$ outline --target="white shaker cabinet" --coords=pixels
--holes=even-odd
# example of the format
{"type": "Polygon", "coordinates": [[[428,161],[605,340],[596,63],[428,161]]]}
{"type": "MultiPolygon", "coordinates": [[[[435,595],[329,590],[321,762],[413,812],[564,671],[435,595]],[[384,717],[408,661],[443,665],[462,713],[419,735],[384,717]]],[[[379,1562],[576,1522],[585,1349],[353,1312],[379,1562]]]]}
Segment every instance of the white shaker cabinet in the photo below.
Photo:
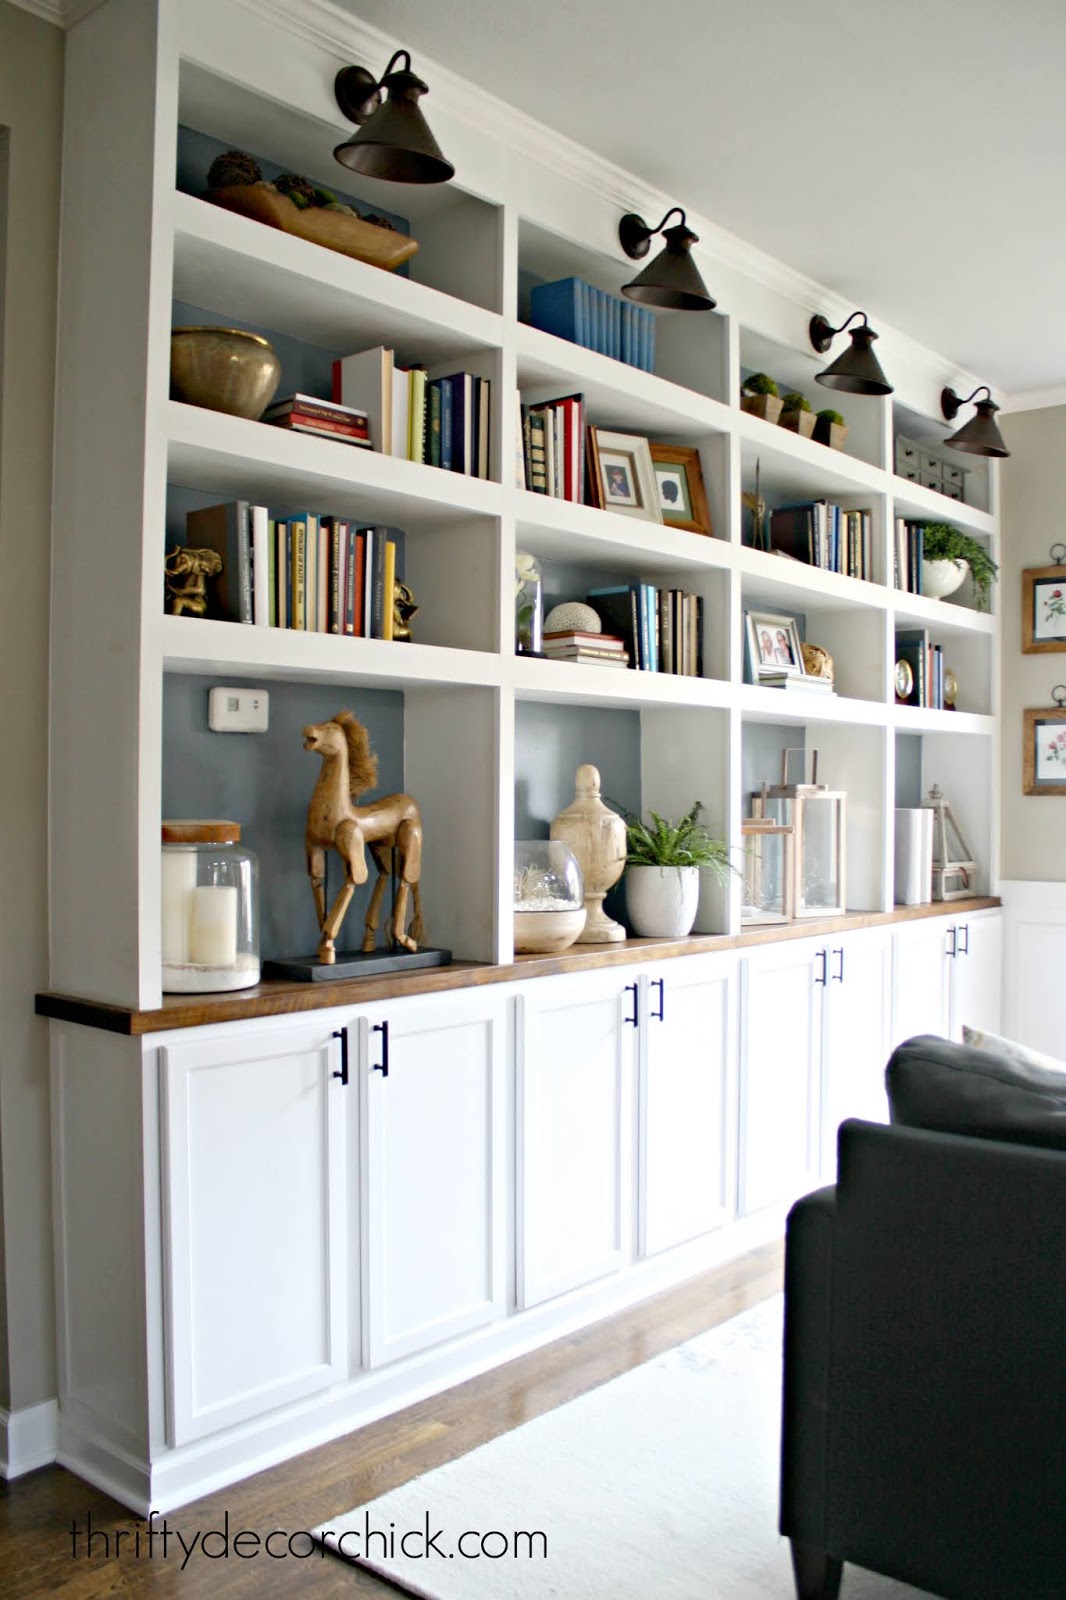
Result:
{"type": "Polygon", "coordinates": [[[954,937],[948,941],[951,951],[951,1037],[960,1041],[964,1024],[996,1034],[1002,1028],[1003,917],[1001,912],[985,914],[967,914],[953,923],[954,937]]]}
{"type": "Polygon", "coordinates": [[[350,1030],[360,1083],[359,1201],[361,1217],[361,1292],[364,1363],[372,1368],[458,1336],[502,1316],[506,1310],[507,1173],[506,1152],[507,1005],[502,989],[489,986],[366,1007],[350,1030]]]}
{"type": "Polygon", "coordinates": [[[1001,1027],[1003,914],[997,910],[951,915],[949,904],[943,917],[903,924],[894,933],[893,1017],[892,1046],[918,1034],[934,1034],[960,1040],[964,1023],[994,1033],[1001,1027]]]}
{"type": "Polygon", "coordinates": [[[821,1064],[821,1173],[826,1182],[836,1177],[837,1135],[840,1123],[850,1116],[884,1123],[888,1118],[884,1079],[890,1029],[891,1007],[892,948],[890,929],[878,928],[843,934],[825,944],[827,973],[823,991],[823,1040],[821,1064]]]}
{"type": "Polygon", "coordinates": [[[348,1092],[341,1081],[342,1041],[318,1020],[289,1030],[242,1029],[165,1045],[159,1049],[164,1134],[161,1143],[163,1250],[168,1269],[166,1319],[167,1435],[175,1446],[330,1387],[347,1376],[345,1130],[348,1092]]]}

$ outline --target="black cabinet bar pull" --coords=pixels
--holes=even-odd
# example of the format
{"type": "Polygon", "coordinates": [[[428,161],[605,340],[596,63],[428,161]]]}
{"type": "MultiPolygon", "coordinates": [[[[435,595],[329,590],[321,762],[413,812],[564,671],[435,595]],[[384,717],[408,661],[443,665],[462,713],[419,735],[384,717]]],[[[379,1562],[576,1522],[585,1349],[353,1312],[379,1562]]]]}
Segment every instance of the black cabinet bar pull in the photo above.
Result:
{"type": "Polygon", "coordinates": [[[964,924],[958,931],[963,937],[964,941],[959,948],[959,953],[969,955],[969,931],[968,924],[964,924]]]}
{"type": "Polygon", "coordinates": [[[653,1010],[650,1016],[655,1020],[664,1021],[664,979],[651,980],[651,988],[657,987],[659,991],[659,1008],[657,1012],[653,1010]]]}
{"type": "Polygon", "coordinates": [[[837,981],[842,983],[844,980],[844,951],[843,947],[839,947],[832,953],[839,958],[837,971],[832,974],[832,981],[837,981]]]}
{"type": "Polygon", "coordinates": [[[823,949],[816,953],[816,960],[820,962],[820,973],[816,974],[814,980],[815,984],[824,986],[827,981],[828,955],[827,950],[823,949]]]}
{"type": "Polygon", "coordinates": [[[625,993],[631,992],[633,997],[633,1008],[632,1015],[624,1018],[625,1022],[634,1026],[638,1026],[638,985],[634,983],[625,986],[625,993]]]}
{"type": "Polygon", "coordinates": [[[349,1082],[348,1034],[346,1029],[334,1031],[332,1036],[340,1041],[340,1053],[341,1063],[340,1070],[332,1072],[332,1077],[339,1079],[343,1087],[347,1087],[349,1082]]]}
{"type": "Polygon", "coordinates": [[[370,1032],[380,1032],[382,1036],[382,1050],[380,1063],[376,1064],[371,1070],[381,1072],[383,1078],[387,1078],[389,1074],[389,1025],[387,1020],[380,1024],[372,1025],[370,1032]]]}
{"type": "Polygon", "coordinates": [[[950,942],[946,953],[949,958],[954,958],[957,954],[957,928],[953,926],[947,930],[947,936],[950,942]]]}

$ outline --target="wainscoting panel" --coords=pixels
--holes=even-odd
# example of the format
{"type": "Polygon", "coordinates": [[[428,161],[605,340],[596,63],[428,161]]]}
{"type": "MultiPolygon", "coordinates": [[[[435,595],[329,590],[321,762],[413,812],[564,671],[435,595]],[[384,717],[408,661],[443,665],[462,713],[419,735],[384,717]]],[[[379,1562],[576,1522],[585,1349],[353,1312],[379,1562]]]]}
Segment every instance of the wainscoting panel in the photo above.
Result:
{"type": "Polygon", "coordinates": [[[1066,1059],[1066,1027],[1059,1006],[1066,977],[1066,882],[1007,881],[1000,885],[1005,917],[1004,1031],[1007,1036],[1060,1059],[1066,1059]]]}

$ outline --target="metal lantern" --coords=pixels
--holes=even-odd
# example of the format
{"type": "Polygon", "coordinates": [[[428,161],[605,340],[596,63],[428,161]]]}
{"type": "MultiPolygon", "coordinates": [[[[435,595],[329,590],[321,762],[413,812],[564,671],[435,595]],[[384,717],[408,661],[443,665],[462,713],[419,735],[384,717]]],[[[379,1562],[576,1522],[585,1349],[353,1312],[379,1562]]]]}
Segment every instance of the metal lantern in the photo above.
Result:
{"type": "Polygon", "coordinates": [[[811,783],[788,784],[788,757],[793,754],[804,755],[803,750],[782,750],[781,782],[776,787],[765,784],[752,797],[752,817],[766,819],[792,829],[791,884],[786,886],[783,914],[791,919],[839,915],[845,912],[845,792],[832,791],[817,781],[818,753],[813,751],[811,783]]]}
{"type": "Polygon", "coordinates": [[[938,786],[934,785],[925,803],[934,813],[933,830],[933,849],[932,896],[935,901],[950,901],[972,895],[978,867],[951,807],[944,797],[938,786]]]}
{"type": "Polygon", "coordinates": [[[778,823],[769,818],[752,817],[742,820],[742,834],[744,841],[744,877],[741,922],[748,925],[771,925],[790,920],[792,915],[793,875],[792,863],[793,829],[791,825],[778,823]]]}

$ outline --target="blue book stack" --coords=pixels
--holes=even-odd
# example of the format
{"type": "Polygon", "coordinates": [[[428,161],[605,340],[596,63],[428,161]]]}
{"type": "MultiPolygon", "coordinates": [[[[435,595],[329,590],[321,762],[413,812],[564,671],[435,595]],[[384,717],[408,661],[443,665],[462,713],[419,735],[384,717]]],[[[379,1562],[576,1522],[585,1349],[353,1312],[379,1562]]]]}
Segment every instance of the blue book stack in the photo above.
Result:
{"type": "Polygon", "coordinates": [[[654,370],[655,318],[650,311],[627,300],[611,295],[576,277],[535,286],[531,292],[531,322],[534,327],[649,372],[654,370]]]}

